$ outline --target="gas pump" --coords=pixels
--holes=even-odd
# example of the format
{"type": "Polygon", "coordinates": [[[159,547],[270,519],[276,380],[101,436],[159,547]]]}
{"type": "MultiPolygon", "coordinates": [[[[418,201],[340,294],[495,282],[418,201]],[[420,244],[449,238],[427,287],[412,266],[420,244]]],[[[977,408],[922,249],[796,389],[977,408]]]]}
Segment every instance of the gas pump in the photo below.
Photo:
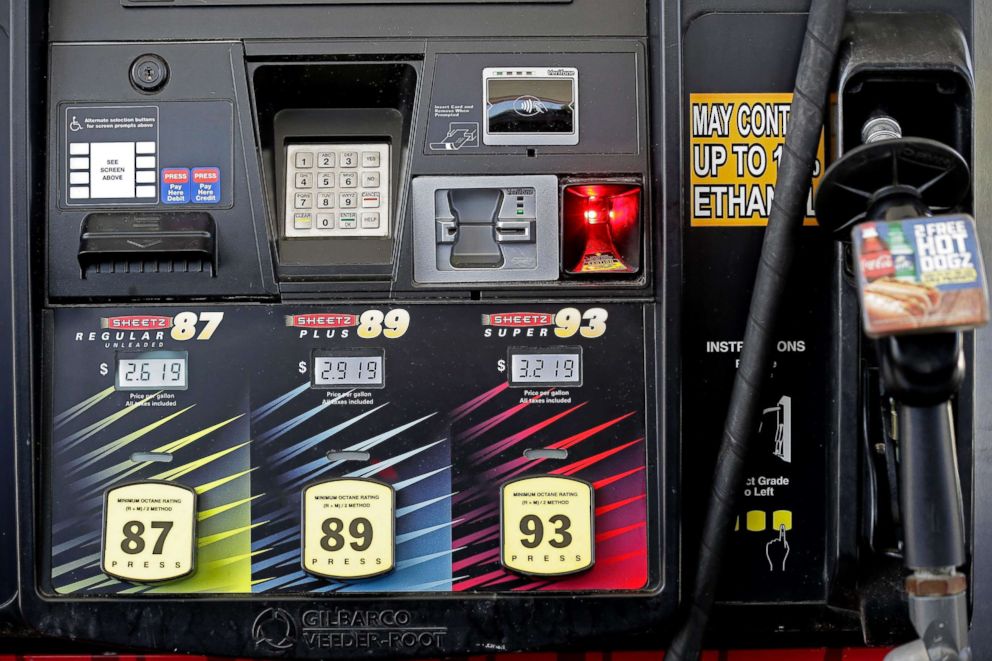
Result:
{"type": "Polygon", "coordinates": [[[992,10],[971,0],[107,0],[0,0],[0,50],[10,93],[0,102],[0,255],[0,443],[0,653],[175,653],[250,658],[443,658],[527,651],[665,650],[671,659],[696,659],[703,648],[800,659],[811,649],[871,647],[898,659],[980,659],[990,656],[987,478],[981,459],[992,445],[981,383],[990,350],[981,244],[990,242],[980,140],[989,124],[978,76],[991,65],[992,10]]]}

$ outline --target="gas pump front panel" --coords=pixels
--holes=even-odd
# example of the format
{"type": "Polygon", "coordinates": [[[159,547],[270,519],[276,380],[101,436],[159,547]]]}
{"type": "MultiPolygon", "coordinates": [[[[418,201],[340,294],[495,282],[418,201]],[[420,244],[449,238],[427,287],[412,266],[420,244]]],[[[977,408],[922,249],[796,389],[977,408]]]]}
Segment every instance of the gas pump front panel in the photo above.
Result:
{"type": "MultiPolygon", "coordinates": [[[[47,634],[88,638],[110,644],[249,656],[398,656],[526,648],[649,629],[675,602],[670,493],[661,487],[675,467],[660,433],[661,328],[655,288],[645,10],[628,2],[638,21],[580,29],[590,3],[533,3],[497,37],[445,39],[436,26],[405,40],[287,39],[261,26],[308,16],[332,33],[352,16],[351,38],[368,33],[382,7],[230,3],[213,8],[137,3],[92,7],[107,33],[69,4],[55,2],[48,58],[47,170],[42,389],[42,440],[30,468],[38,477],[37,508],[28,521],[37,535],[22,606],[27,621],[47,634]],[[533,39],[534,20],[550,14],[580,39],[533,39]],[[193,19],[211,38],[168,33],[165,23],[193,19]],[[82,613],[96,614],[99,626],[81,631],[82,613]],[[605,608],[615,618],[594,624],[605,608]]],[[[506,15],[499,3],[449,4],[441,11],[472,34],[483,15],[506,15]]],[[[395,10],[417,24],[429,10],[406,2],[395,10]]]]}
{"type": "MultiPolygon", "coordinates": [[[[34,0],[16,8],[13,34],[46,35],[46,42],[21,44],[22,71],[39,71],[15,122],[36,150],[22,155],[14,266],[18,521],[17,619],[43,635],[143,650],[292,658],[437,656],[547,648],[655,647],[668,640],[691,582],[720,430],[743,340],[751,282],[772,198],[808,3],[645,2],[641,0],[402,0],[215,0],[34,0]]],[[[878,584],[893,585],[900,570],[884,546],[899,525],[878,517],[880,485],[860,494],[862,435],[885,427],[876,415],[857,429],[872,375],[859,373],[858,318],[840,252],[820,239],[811,205],[799,235],[800,255],[747,473],[713,623],[734,642],[889,642],[894,603],[873,587],[862,601],[860,557],[879,559],[878,584]]],[[[970,126],[970,75],[966,67],[935,87],[953,126],[970,126]]],[[[967,383],[957,405],[960,460],[971,462],[973,394],[967,383]]],[[[968,0],[927,2],[960,24],[959,45],[971,37],[968,0]]],[[[817,157],[818,178],[848,128],[826,132],[817,157]]],[[[881,9],[918,11],[915,0],[885,0],[881,9]]],[[[854,10],[879,9],[879,2],[851,0],[854,10]]]]}

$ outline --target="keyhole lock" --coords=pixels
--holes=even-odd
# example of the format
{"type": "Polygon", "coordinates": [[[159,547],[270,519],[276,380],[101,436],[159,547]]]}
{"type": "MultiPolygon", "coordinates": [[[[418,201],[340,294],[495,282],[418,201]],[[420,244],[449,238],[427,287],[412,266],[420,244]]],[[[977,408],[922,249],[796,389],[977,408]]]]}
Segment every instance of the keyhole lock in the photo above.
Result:
{"type": "Polygon", "coordinates": [[[159,91],[167,82],[169,75],[168,65],[163,58],[153,54],[147,54],[141,56],[134,61],[131,67],[130,73],[132,85],[140,91],[150,93],[159,91]]]}

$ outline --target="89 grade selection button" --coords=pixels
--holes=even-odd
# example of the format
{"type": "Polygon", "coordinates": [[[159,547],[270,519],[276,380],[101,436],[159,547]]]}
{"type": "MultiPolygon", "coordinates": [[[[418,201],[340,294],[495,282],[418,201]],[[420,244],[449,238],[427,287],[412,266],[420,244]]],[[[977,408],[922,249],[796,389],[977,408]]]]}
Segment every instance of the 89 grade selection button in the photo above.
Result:
{"type": "Polygon", "coordinates": [[[138,583],[152,583],[175,580],[191,574],[194,569],[196,530],[196,492],[190,488],[168,482],[140,482],[109,489],[105,495],[101,567],[104,573],[120,580],[138,583]]]}
{"type": "Polygon", "coordinates": [[[594,488],[589,482],[573,478],[546,475],[542,476],[519,478],[506,483],[501,487],[501,563],[509,570],[533,576],[562,576],[582,572],[593,566],[595,542],[594,525],[594,488]]]}
{"type": "Polygon", "coordinates": [[[341,478],[308,486],[302,494],[303,520],[302,566],[308,573],[321,577],[341,580],[367,578],[387,573],[393,569],[395,561],[395,492],[391,486],[374,480],[341,478]]]}

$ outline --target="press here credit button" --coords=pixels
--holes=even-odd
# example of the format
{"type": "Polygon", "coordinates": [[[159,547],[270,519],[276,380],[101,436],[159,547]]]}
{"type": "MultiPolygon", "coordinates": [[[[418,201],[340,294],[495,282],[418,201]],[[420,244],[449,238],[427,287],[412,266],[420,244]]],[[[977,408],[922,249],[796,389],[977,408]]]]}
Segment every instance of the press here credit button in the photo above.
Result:
{"type": "Polygon", "coordinates": [[[192,169],[193,197],[193,202],[199,204],[216,204],[220,202],[221,196],[220,185],[221,187],[220,169],[215,167],[206,167],[192,169]]]}

